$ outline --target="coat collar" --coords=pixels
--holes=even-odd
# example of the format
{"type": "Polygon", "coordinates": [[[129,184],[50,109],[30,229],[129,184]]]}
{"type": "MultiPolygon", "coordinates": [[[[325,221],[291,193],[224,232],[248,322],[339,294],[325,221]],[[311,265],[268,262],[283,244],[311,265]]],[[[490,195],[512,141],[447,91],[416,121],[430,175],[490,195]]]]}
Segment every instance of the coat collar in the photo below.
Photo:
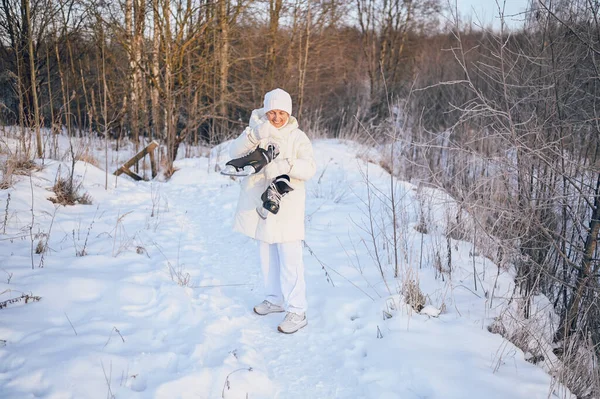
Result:
{"type": "MultiPolygon", "coordinates": [[[[249,125],[252,129],[262,123],[267,119],[263,108],[253,110],[250,118],[249,125]]],[[[298,128],[298,124],[297,120],[294,116],[290,115],[289,119],[286,125],[276,130],[278,130],[279,135],[284,135],[298,128]]]]}

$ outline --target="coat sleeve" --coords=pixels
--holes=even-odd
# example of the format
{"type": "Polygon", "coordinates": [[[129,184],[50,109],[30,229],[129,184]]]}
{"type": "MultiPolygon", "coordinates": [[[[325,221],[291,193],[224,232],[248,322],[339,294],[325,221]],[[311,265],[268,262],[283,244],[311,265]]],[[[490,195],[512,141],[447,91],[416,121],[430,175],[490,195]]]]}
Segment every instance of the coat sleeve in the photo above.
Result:
{"type": "Polygon", "coordinates": [[[296,152],[296,158],[290,160],[291,168],[288,174],[292,178],[300,180],[310,180],[316,172],[316,163],[314,159],[312,145],[310,141],[303,132],[299,140],[298,149],[296,152]]]}
{"type": "Polygon", "coordinates": [[[229,153],[230,157],[234,159],[244,156],[256,148],[258,144],[258,141],[254,140],[251,134],[253,128],[247,127],[237,138],[232,141],[229,147],[229,153]]]}

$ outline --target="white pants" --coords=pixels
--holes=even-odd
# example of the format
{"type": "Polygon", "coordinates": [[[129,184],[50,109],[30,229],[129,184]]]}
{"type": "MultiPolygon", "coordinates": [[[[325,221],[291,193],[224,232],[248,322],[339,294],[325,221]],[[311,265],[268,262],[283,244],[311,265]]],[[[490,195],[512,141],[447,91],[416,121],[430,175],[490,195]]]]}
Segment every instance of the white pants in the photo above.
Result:
{"type": "Polygon", "coordinates": [[[281,305],[287,304],[287,311],[299,314],[306,312],[307,306],[302,247],[301,241],[297,241],[271,244],[259,241],[259,249],[260,261],[263,274],[266,298],[265,299],[274,304],[281,305]]]}

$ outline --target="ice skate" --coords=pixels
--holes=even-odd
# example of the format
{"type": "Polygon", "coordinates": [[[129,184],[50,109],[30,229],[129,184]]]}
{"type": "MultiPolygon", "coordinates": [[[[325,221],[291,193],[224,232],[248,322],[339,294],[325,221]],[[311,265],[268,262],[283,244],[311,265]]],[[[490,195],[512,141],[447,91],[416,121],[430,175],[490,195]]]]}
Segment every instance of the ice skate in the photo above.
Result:
{"type": "Polygon", "coordinates": [[[277,214],[279,210],[281,198],[294,189],[290,186],[290,179],[288,175],[280,175],[273,180],[265,192],[261,195],[261,199],[263,202],[262,207],[260,206],[256,208],[259,215],[262,219],[266,219],[269,213],[277,214]]]}
{"type": "Polygon", "coordinates": [[[225,167],[219,172],[223,175],[243,177],[260,172],[265,166],[279,155],[279,152],[275,145],[269,144],[266,150],[262,148],[258,147],[246,156],[234,159],[227,162],[225,167]]]}

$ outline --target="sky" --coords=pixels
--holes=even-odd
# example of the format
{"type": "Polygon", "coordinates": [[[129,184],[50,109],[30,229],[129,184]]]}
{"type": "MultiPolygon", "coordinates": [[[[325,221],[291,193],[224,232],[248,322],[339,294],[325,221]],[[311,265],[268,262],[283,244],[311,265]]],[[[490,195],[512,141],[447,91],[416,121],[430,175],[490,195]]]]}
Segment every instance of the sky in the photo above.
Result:
{"type": "Polygon", "coordinates": [[[504,8],[505,21],[508,26],[512,28],[516,28],[522,24],[525,17],[523,13],[529,4],[529,0],[449,0],[450,4],[456,4],[462,17],[472,16],[472,21],[478,25],[482,24],[487,27],[491,24],[495,28],[499,28],[500,24],[498,8],[498,4],[504,8]]]}

